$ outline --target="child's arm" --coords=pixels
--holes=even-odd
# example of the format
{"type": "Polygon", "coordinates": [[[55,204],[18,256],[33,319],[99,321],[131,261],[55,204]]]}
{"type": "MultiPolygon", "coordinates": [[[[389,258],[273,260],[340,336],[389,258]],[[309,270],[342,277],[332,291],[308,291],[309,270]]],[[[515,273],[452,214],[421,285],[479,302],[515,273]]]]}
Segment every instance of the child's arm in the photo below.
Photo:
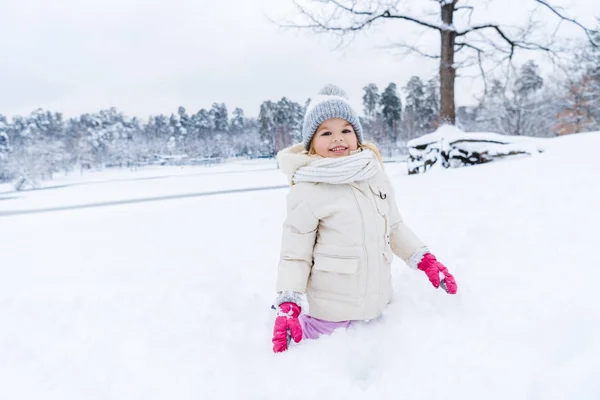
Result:
{"type": "Polygon", "coordinates": [[[313,261],[313,250],[319,221],[312,212],[308,202],[308,195],[306,191],[310,186],[299,184],[292,187],[287,198],[287,215],[283,227],[282,243],[277,282],[278,296],[273,307],[278,311],[274,326],[272,342],[274,352],[281,352],[287,350],[290,339],[299,342],[302,338],[302,329],[298,318],[301,311],[301,305],[313,261]]]}
{"type": "Polygon", "coordinates": [[[313,213],[309,205],[307,190],[311,186],[301,184],[292,186],[287,198],[287,216],[283,226],[282,241],[277,281],[277,292],[293,292],[302,293],[306,292],[306,287],[313,261],[313,252],[319,220],[313,213]]]}

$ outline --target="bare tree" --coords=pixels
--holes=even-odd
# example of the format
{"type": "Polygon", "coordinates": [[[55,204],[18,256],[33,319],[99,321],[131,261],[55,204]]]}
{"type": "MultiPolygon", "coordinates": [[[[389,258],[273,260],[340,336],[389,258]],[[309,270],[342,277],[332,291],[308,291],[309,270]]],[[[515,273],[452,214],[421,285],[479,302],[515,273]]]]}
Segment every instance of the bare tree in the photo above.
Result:
{"type": "Polygon", "coordinates": [[[411,53],[439,60],[440,96],[440,122],[455,124],[455,82],[457,69],[470,66],[478,66],[480,75],[485,76],[484,61],[494,61],[493,66],[498,66],[513,59],[516,50],[542,51],[554,55],[553,38],[548,38],[544,43],[534,35],[540,26],[534,19],[544,9],[548,10],[558,17],[558,23],[565,21],[580,27],[594,46],[598,45],[593,39],[595,31],[587,28],[575,20],[566,16],[561,9],[541,0],[530,0],[536,7],[531,11],[529,22],[523,28],[493,23],[471,23],[475,9],[483,8],[482,1],[458,0],[417,0],[420,5],[433,7],[430,12],[418,13],[410,8],[406,1],[393,0],[293,0],[299,11],[301,22],[282,25],[291,28],[307,28],[319,33],[335,33],[343,37],[366,29],[382,21],[393,21],[422,27],[427,31],[439,32],[440,46],[438,53],[428,53],[422,48],[404,43],[395,44],[411,53]],[[461,55],[459,62],[454,59],[461,55]]]}

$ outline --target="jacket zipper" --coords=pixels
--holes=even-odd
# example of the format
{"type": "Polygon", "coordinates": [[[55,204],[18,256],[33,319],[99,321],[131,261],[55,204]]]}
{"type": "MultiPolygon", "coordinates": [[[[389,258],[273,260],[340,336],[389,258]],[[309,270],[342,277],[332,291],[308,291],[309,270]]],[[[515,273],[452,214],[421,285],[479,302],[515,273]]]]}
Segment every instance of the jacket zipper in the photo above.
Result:
{"type": "Polygon", "coordinates": [[[369,268],[368,253],[366,246],[366,241],[365,230],[364,223],[365,225],[364,217],[357,198],[355,194],[350,185],[348,185],[348,189],[351,190],[361,218],[362,226],[361,225],[362,231],[363,241],[362,246],[364,250],[365,256],[365,273],[366,275],[364,293],[363,297],[364,303],[364,308],[363,319],[366,319],[367,315],[367,296],[368,280],[369,276],[368,272],[369,268]]]}

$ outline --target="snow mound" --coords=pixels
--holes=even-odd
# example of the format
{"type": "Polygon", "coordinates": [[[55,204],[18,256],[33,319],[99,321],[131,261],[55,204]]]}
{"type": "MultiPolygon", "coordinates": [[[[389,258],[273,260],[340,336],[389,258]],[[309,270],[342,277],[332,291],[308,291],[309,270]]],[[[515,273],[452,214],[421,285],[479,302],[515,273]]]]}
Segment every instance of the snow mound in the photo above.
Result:
{"type": "Polygon", "coordinates": [[[454,168],[469,165],[481,164],[511,156],[536,154],[544,151],[544,144],[549,139],[543,139],[520,136],[509,136],[488,132],[476,132],[466,133],[452,125],[443,125],[435,132],[421,136],[408,142],[409,157],[408,164],[409,174],[423,173],[437,164],[445,168],[454,168]]]}

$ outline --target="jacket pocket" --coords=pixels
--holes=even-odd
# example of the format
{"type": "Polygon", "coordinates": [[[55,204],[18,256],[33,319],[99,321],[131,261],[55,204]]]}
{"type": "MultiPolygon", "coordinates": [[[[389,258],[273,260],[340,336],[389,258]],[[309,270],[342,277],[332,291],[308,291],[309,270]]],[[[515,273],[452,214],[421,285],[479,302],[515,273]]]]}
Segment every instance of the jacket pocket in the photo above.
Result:
{"type": "Polygon", "coordinates": [[[358,295],[359,287],[359,274],[358,274],[363,252],[362,246],[341,246],[316,244],[314,251],[314,261],[309,282],[309,290],[318,296],[320,294],[333,294],[354,297],[358,295]]]}
{"type": "Polygon", "coordinates": [[[384,184],[373,182],[375,183],[369,183],[369,186],[374,196],[377,209],[380,215],[387,216],[389,212],[389,205],[388,201],[389,189],[384,184]]]}

